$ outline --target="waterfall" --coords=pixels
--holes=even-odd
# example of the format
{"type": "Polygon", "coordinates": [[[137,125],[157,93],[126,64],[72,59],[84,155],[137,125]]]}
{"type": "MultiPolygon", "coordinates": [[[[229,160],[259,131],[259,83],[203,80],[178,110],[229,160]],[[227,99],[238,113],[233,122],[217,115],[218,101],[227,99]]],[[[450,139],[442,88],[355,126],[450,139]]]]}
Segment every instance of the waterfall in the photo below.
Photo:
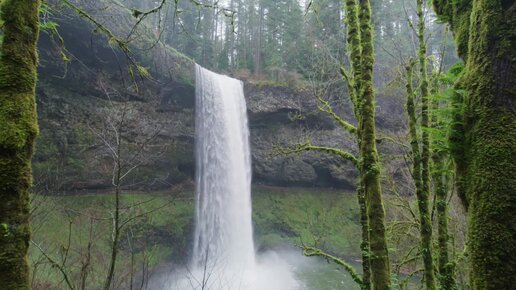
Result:
{"type": "Polygon", "coordinates": [[[169,277],[167,289],[176,290],[196,289],[215,290],[281,290],[303,289],[295,278],[290,265],[275,252],[271,251],[256,256],[253,241],[251,191],[251,166],[247,112],[242,82],[224,75],[220,75],[196,65],[196,185],[196,214],[194,240],[192,259],[186,269],[179,269],[169,277]]]}
{"type": "Polygon", "coordinates": [[[252,272],[255,265],[255,255],[252,230],[251,210],[251,168],[247,114],[242,82],[233,78],[215,73],[196,65],[196,156],[197,160],[196,185],[196,224],[192,262],[194,268],[216,273],[220,276],[222,272],[238,275],[237,271],[244,275],[252,272]]]}

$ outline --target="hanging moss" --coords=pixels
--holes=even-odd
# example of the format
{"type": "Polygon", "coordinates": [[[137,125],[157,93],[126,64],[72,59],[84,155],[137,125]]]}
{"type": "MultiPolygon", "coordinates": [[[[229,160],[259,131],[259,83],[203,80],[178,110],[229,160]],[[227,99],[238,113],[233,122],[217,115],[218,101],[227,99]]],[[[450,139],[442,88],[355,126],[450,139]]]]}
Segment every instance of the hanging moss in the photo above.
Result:
{"type": "Polygon", "coordinates": [[[0,181],[0,246],[0,289],[30,289],[28,268],[26,256],[30,238],[29,215],[29,189],[31,185],[31,159],[33,154],[34,140],[38,132],[35,99],[35,92],[37,61],[36,45],[39,31],[38,12],[40,1],[32,0],[3,0],[0,17],[4,23],[4,37],[1,48],[0,65],[0,125],[0,181]]]}
{"type": "Polygon", "coordinates": [[[514,47],[516,47],[516,10],[513,2],[509,8],[509,1],[495,0],[472,0],[452,1],[439,0],[434,2],[437,13],[451,24],[460,53],[466,64],[465,73],[460,81],[460,85],[465,91],[463,98],[464,114],[460,117],[463,124],[462,140],[456,138],[455,142],[460,143],[463,153],[459,155],[462,159],[455,159],[458,177],[468,208],[468,242],[472,272],[470,276],[472,289],[512,289],[516,275],[516,195],[513,191],[516,187],[516,109],[515,66],[514,47]]]}

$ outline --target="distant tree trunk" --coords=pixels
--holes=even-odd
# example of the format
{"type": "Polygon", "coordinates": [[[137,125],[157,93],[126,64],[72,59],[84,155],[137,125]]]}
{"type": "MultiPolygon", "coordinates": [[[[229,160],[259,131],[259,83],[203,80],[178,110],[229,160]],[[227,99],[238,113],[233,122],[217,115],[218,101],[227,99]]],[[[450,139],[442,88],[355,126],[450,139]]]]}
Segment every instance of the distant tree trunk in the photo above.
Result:
{"type": "Polygon", "coordinates": [[[438,246],[438,271],[439,275],[438,278],[442,289],[451,290],[457,289],[454,274],[454,264],[450,262],[449,255],[449,240],[448,221],[449,217],[448,212],[448,199],[449,185],[448,174],[445,172],[447,168],[445,156],[441,153],[432,153],[433,168],[433,178],[434,190],[436,197],[436,203],[437,223],[438,230],[437,234],[438,246]]]}
{"type": "Polygon", "coordinates": [[[373,89],[373,66],[374,62],[373,35],[371,21],[371,8],[369,0],[360,0],[359,19],[360,27],[361,59],[360,70],[361,84],[360,93],[357,100],[359,104],[358,109],[360,117],[359,127],[360,135],[359,147],[360,155],[360,169],[363,188],[365,194],[367,209],[367,215],[369,224],[370,262],[371,268],[373,289],[391,289],[390,272],[390,265],[385,230],[385,213],[382,201],[382,192],[380,182],[380,167],[378,153],[376,147],[375,110],[375,97],[373,89]]]}
{"type": "Polygon", "coordinates": [[[35,99],[35,88],[37,76],[37,52],[36,47],[39,31],[39,25],[38,12],[40,1],[34,0],[4,0],[1,6],[1,19],[3,23],[4,37],[0,52],[0,228],[0,289],[30,289],[27,254],[30,238],[29,215],[29,191],[32,183],[31,160],[33,154],[34,141],[38,133],[37,118],[35,99]]]}
{"type": "Polygon", "coordinates": [[[257,29],[257,33],[255,45],[254,59],[255,65],[254,64],[255,71],[255,75],[259,76],[260,75],[262,74],[262,60],[261,56],[262,52],[263,27],[264,10],[263,1],[260,1],[258,11],[259,9],[257,29]]]}
{"type": "MultiPolygon", "coordinates": [[[[226,36],[226,41],[228,49],[229,59],[229,64],[228,68],[232,69],[236,68],[235,61],[236,63],[235,56],[235,36],[236,26],[237,24],[233,22],[234,20],[235,15],[233,15],[229,22],[226,32],[227,38],[226,36]]],[[[231,11],[235,11],[235,7],[234,0],[230,0],[230,9],[231,11]]]]}
{"type": "MultiPolygon", "coordinates": [[[[432,250],[432,224],[429,211],[430,181],[430,138],[428,130],[430,128],[429,109],[429,85],[427,69],[427,53],[425,34],[425,20],[423,8],[423,0],[417,0],[418,29],[417,33],[419,45],[418,53],[420,72],[420,87],[422,102],[421,112],[422,146],[419,162],[420,162],[421,177],[420,186],[416,191],[420,220],[421,250],[424,268],[424,279],[427,290],[433,290],[436,288],[435,281],[432,250]]],[[[412,136],[414,139],[418,136],[412,136]]]]}
{"type": "Polygon", "coordinates": [[[113,282],[115,273],[115,267],[116,267],[119,243],[121,229],[120,224],[120,206],[121,184],[121,176],[122,172],[121,163],[121,156],[120,144],[121,143],[117,142],[117,158],[115,162],[116,171],[113,179],[115,184],[115,210],[113,218],[113,223],[111,251],[111,256],[109,264],[108,273],[104,285],[104,290],[109,290],[113,282]]]}
{"type": "Polygon", "coordinates": [[[516,275],[516,133],[516,73],[514,68],[516,59],[514,49],[516,45],[516,5],[514,1],[506,0],[434,0],[435,10],[440,17],[450,23],[458,48],[459,55],[465,62],[465,73],[457,85],[465,91],[462,104],[463,113],[457,114],[457,123],[462,124],[452,140],[454,158],[461,196],[468,212],[468,241],[469,255],[472,271],[470,276],[472,289],[513,289],[516,275]]]}
{"type": "MultiPolygon", "coordinates": [[[[432,151],[431,155],[432,161],[432,177],[433,191],[435,195],[435,205],[437,217],[437,230],[438,252],[437,266],[438,270],[438,279],[440,288],[448,290],[456,290],[457,286],[455,278],[455,263],[450,262],[449,252],[450,236],[448,229],[449,211],[448,205],[449,201],[449,196],[452,192],[451,181],[452,174],[450,172],[449,157],[447,153],[444,149],[446,140],[434,138],[432,141],[432,151]]],[[[437,113],[440,109],[440,101],[434,97],[431,102],[431,109],[432,115],[431,126],[434,131],[442,132],[446,132],[450,126],[438,117],[437,113]]],[[[431,95],[436,95],[438,92],[438,85],[437,81],[438,75],[435,75],[431,91],[431,95]]]]}

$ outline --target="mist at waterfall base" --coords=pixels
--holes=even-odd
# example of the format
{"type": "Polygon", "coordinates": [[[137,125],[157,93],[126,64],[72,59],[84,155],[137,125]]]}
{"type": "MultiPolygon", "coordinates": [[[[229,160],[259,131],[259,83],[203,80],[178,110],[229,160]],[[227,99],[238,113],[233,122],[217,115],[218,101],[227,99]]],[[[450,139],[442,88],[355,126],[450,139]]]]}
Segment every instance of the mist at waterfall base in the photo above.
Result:
{"type": "Polygon", "coordinates": [[[161,267],[152,274],[147,289],[160,290],[188,290],[192,289],[223,290],[333,290],[341,289],[354,290],[360,289],[348,275],[344,274],[342,270],[321,258],[304,257],[299,249],[285,249],[255,253],[251,215],[251,168],[248,130],[243,85],[240,81],[211,72],[196,65],[196,157],[197,161],[196,200],[196,221],[191,261],[185,265],[173,265],[161,267]]]}
{"type": "Polygon", "coordinates": [[[188,268],[176,285],[172,285],[172,289],[211,289],[215,290],[230,289],[271,290],[299,289],[300,287],[289,264],[277,254],[272,252],[256,257],[253,239],[251,192],[251,164],[247,115],[247,110],[241,81],[215,73],[196,65],[196,200],[196,219],[192,259],[188,268]]]}

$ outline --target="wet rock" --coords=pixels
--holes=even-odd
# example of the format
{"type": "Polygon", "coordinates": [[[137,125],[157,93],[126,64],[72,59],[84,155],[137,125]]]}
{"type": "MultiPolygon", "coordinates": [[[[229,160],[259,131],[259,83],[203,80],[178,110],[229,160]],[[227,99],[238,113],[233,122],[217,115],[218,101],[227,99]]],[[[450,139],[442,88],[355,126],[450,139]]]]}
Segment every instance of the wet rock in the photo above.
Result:
{"type": "Polygon", "coordinates": [[[285,182],[297,184],[302,185],[309,185],[313,183],[317,179],[317,175],[312,165],[296,158],[291,159],[284,160],[282,171],[282,177],[285,182]]]}

